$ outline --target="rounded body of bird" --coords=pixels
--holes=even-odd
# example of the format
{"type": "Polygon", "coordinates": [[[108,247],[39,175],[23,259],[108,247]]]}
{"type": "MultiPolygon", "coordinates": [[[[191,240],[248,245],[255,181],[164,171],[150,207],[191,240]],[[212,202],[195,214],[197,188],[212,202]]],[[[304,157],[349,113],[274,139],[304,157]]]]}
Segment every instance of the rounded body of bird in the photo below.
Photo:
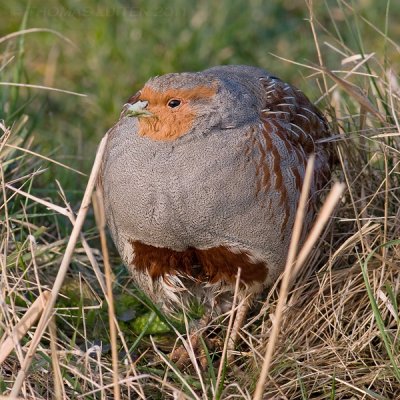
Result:
{"type": "Polygon", "coordinates": [[[330,135],[324,118],[300,91],[257,68],[242,66],[213,67],[201,73],[170,74],[152,79],[132,100],[131,116],[125,109],[116,125],[110,130],[101,178],[107,221],[114,241],[124,261],[130,268],[137,284],[155,301],[168,308],[177,303],[186,303],[193,295],[208,306],[215,307],[219,293],[229,293],[234,289],[238,268],[242,285],[252,292],[258,292],[275,281],[284,268],[308,157],[312,152],[317,154],[308,210],[304,223],[304,233],[310,227],[318,200],[318,190],[329,180],[331,153],[317,141],[330,135]]]}

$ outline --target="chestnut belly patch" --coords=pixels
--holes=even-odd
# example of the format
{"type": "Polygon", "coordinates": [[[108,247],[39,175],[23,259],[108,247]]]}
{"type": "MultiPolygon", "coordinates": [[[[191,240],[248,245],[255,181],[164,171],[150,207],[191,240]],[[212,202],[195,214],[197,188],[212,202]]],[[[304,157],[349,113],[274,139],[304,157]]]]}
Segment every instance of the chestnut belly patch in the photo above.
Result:
{"type": "Polygon", "coordinates": [[[153,280],[157,279],[166,275],[182,275],[190,277],[200,282],[215,283],[221,281],[232,283],[236,281],[237,268],[241,268],[241,281],[245,283],[260,282],[264,282],[267,276],[268,270],[264,262],[252,262],[250,256],[245,252],[233,252],[224,246],[219,246],[207,249],[198,249],[190,247],[184,251],[176,251],[166,248],[160,248],[145,244],[139,241],[130,241],[133,247],[134,255],[131,265],[138,270],[149,274],[153,280]]]}

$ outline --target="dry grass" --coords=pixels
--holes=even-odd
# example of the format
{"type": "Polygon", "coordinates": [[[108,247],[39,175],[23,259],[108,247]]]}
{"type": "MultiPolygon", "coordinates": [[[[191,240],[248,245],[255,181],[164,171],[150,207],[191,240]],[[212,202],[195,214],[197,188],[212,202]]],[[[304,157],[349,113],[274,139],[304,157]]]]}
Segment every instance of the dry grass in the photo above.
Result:
{"type": "MultiPolygon", "coordinates": [[[[398,119],[400,107],[400,84],[386,54],[354,54],[343,42],[333,41],[327,45],[341,58],[340,71],[332,71],[325,65],[318,37],[320,27],[312,14],[312,27],[320,65],[309,67],[321,85],[321,99],[335,135],[340,166],[334,179],[345,183],[345,189],[328,226],[321,219],[328,219],[332,212],[322,213],[310,246],[293,257],[301,267],[292,275],[286,274],[282,283],[266,293],[241,333],[242,342],[231,365],[215,366],[210,352],[208,370],[202,373],[198,367],[181,371],[165,356],[163,345],[154,338],[146,339],[144,330],[134,344],[126,340],[127,332],[120,328],[118,318],[111,312],[109,322],[111,356],[101,345],[93,342],[87,317],[93,308],[100,314],[104,303],[112,303],[109,279],[102,275],[103,260],[108,263],[101,210],[97,214],[102,246],[100,252],[90,239],[97,238],[97,232],[91,227],[82,228],[97,169],[96,164],[80,210],[75,216],[60,186],[59,197],[50,198],[32,194],[42,161],[23,132],[27,117],[21,117],[10,129],[1,123],[0,157],[1,162],[0,312],[0,394],[32,399],[55,398],[59,399],[158,398],[191,399],[253,398],[262,399],[400,399],[399,315],[400,273],[400,128],[398,119]],[[81,300],[89,296],[94,300],[89,305],[84,302],[65,307],[65,303],[55,303],[72,259],[78,296],[81,300]],[[71,309],[82,323],[74,325],[66,316],[71,309]],[[42,214],[42,225],[31,220],[42,214]],[[39,326],[35,331],[35,322],[40,318],[39,326]]],[[[210,336],[224,338],[230,314],[222,321],[212,321],[210,336]]],[[[115,277],[114,289],[130,293],[130,283],[125,281],[120,288],[115,277]]],[[[382,34],[392,51],[398,51],[398,46],[382,34]]],[[[155,308],[152,319],[159,314],[155,308]]],[[[173,322],[165,320],[173,328],[173,322]]]]}

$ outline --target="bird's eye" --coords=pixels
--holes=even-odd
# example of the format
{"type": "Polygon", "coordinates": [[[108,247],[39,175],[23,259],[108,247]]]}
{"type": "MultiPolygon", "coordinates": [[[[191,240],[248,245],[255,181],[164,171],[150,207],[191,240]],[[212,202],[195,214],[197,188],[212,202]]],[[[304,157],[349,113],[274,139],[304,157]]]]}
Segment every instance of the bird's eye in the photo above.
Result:
{"type": "Polygon", "coordinates": [[[170,99],[168,103],[168,107],[172,108],[176,108],[177,107],[181,104],[181,100],[175,99],[170,99]]]}

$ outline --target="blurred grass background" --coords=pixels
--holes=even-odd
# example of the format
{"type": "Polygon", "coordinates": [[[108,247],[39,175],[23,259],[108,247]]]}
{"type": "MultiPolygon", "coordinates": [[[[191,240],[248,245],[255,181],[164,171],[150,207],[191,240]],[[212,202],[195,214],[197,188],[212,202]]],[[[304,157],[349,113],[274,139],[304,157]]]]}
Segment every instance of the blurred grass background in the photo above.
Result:
{"type": "MultiPolygon", "coordinates": [[[[51,29],[59,33],[62,37],[50,32],[35,32],[0,42],[1,58],[0,80],[49,86],[86,94],[82,97],[43,90],[0,86],[0,117],[9,125],[26,113],[30,117],[26,127],[27,135],[33,132],[35,144],[41,152],[85,172],[89,170],[99,139],[116,120],[123,103],[151,76],[176,71],[199,70],[218,64],[242,63],[260,66],[300,87],[313,99],[317,98],[318,89],[312,80],[306,80],[309,70],[279,59],[272,54],[301,63],[317,63],[317,56],[310,27],[308,9],[304,0],[235,0],[211,1],[177,0],[171,3],[158,0],[117,1],[98,2],[94,0],[30,1],[0,2],[0,37],[22,29],[39,28],[51,29]]],[[[318,21],[317,25],[320,43],[344,42],[349,48],[349,54],[357,53],[384,52],[388,44],[375,30],[386,32],[395,42],[400,36],[400,1],[361,0],[348,2],[328,0],[314,2],[313,8],[318,21]],[[363,18],[371,22],[374,27],[364,23],[363,18]]],[[[48,172],[40,177],[42,184],[52,186],[56,175],[68,193],[82,187],[76,175],[61,168],[51,166],[48,172]]],[[[338,69],[343,56],[325,44],[322,48],[324,61],[331,69],[338,69]]],[[[391,52],[388,62],[400,62],[399,54],[391,52]]]]}

